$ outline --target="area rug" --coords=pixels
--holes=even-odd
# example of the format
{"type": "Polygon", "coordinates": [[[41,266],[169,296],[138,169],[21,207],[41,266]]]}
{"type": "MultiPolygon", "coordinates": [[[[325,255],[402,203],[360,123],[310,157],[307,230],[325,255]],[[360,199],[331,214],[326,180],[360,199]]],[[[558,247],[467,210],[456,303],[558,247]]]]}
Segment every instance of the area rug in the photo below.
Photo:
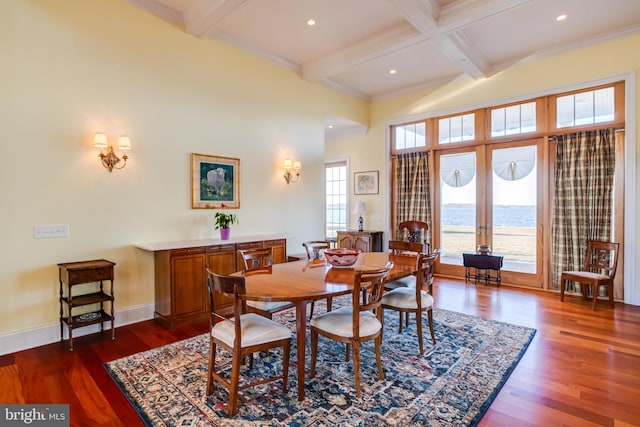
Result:
{"type": "MultiPolygon", "coordinates": [[[[297,400],[297,381],[295,336],[292,343],[288,393],[282,394],[280,380],[241,391],[238,413],[232,419],[226,416],[227,391],[218,385],[211,397],[205,397],[208,356],[208,338],[205,334],[110,362],[105,364],[106,369],[146,424],[150,426],[327,426],[472,426],[477,424],[524,353],[535,333],[535,329],[480,318],[450,311],[434,309],[436,345],[432,345],[427,329],[425,336],[425,355],[419,357],[414,317],[409,327],[398,334],[398,314],[386,310],[382,355],[385,380],[378,379],[373,342],[365,344],[361,351],[361,373],[362,399],[356,399],[352,363],[344,361],[344,345],[320,337],[316,378],[306,378],[306,398],[302,403],[297,400]]],[[[257,376],[269,375],[281,368],[281,352],[272,350],[255,358],[253,370],[243,369],[245,380],[257,376]]],[[[290,310],[273,316],[276,320],[289,326],[295,335],[295,311],[290,310]]],[[[219,353],[220,357],[230,366],[230,355],[219,353]]],[[[310,346],[307,338],[307,368],[309,364],[310,346]]],[[[322,312],[321,304],[317,303],[316,313],[322,312]]]]}

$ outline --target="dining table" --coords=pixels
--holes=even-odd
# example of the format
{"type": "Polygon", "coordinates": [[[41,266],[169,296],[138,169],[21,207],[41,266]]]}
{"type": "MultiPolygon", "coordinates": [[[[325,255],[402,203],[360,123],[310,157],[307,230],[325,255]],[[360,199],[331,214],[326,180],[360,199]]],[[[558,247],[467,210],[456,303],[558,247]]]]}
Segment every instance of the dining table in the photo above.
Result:
{"type": "Polygon", "coordinates": [[[246,292],[243,298],[247,300],[260,301],[289,301],[295,305],[296,315],[296,328],[298,391],[298,400],[302,401],[305,397],[305,389],[307,322],[307,304],[314,301],[352,293],[356,270],[374,270],[383,268],[390,262],[394,263],[387,276],[387,281],[392,281],[415,273],[416,265],[416,257],[382,252],[367,252],[358,254],[358,259],[354,265],[347,267],[336,267],[329,264],[322,259],[309,261],[303,260],[284,263],[274,264],[267,274],[236,273],[245,275],[246,292]]]}

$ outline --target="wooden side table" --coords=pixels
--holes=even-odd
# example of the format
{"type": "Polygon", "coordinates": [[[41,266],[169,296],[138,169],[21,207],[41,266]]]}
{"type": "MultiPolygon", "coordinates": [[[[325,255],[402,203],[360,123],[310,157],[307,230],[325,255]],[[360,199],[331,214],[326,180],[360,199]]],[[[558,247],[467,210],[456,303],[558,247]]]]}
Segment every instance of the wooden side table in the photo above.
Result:
{"type": "Polygon", "coordinates": [[[70,351],[73,351],[73,329],[99,323],[101,331],[104,331],[104,322],[111,321],[111,340],[115,339],[114,322],[114,287],[113,283],[115,263],[102,259],[97,260],[57,264],[59,268],[60,296],[60,317],[61,343],[64,339],[64,325],[67,324],[70,351]],[[99,289],[87,293],[74,295],[71,288],[75,285],[94,282],[99,282],[99,289]],[[75,315],[73,314],[74,308],[99,304],[99,308],[89,312],[75,315]],[[110,293],[105,292],[103,284],[105,280],[110,280],[110,293]],[[105,312],[104,302],[110,302],[110,313],[105,312]],[[66,285],[66,296],[64,291],[66,285]]]}
{"type": "Polygon", "coordinates": [[[470,278],[475,280],[476,284],[480,280],[484,280],[487,286],[490,282],[496,282],[497,286],[499,287],[501,280],[501,269],[503,265],[503,256],[494,254],[463,253],[463,264],[466,269],[465,278],[465,283],[467,283],[470,278]],[[495,275],[491,274],[495,271],[495,275]],[[473,272],[470,271],[474,268],[473,272]]]}

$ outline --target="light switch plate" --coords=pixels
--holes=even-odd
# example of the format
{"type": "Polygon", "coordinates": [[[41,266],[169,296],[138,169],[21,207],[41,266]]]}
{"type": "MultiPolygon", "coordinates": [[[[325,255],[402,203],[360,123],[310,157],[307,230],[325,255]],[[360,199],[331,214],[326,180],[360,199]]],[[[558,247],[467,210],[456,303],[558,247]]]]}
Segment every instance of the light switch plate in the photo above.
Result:
{"type": "Polygon", "coordinates": [[[43,225],[34,225],[34,238],[38,239],[47,238],[65,238],[69,237],[69,224],[47,224],[43,225]]]}

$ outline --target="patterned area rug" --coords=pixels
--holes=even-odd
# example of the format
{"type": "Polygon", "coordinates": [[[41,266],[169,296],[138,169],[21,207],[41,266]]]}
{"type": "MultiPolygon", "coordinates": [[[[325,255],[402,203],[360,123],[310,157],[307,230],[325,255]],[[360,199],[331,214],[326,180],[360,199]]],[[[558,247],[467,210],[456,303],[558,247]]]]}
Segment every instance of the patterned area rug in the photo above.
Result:
{"type": "MultiPolygon", "coordinates": [[[[427,327],[425,333],[425,355],[419,358],[414,317],[401,335],[397,332],[398,314],[386,310],[382,355],[385,381],[378,381],[373,342],[366,343],[361,350],[361,371],[362,399],[356,399],[352,363],[344,361],[344,346],[320,336],[316,378],[306,380],[306,399],[302,402],[297,401],[297,382],[295,336],[292,341],[291,360],[288,393],[283,395],[280,380],[244,390],[239,401],[239,412],[231,420],[226,414],[227,391],[218,385],[208,399],[205,394],[208,358],[208,338],[206,334],[133,355],[104,364],[107,370],[147,425],[152,426],[401,426],[413,425],[434,426],[471,426],[476,425],[526,350],[535,333],[533,329],[448,311],[434,309],[436,344],[432,346],[427,327]]],[[[281,354],[275,349],[268,354],[255,357],[253,371],[243,370],[243,375],[258,376],[269,374],[281,368],[281,354]]],[[[273,317],[295,331],[295,311],[289,310],[273,317]]],[[[317,302],[315,313],[324,312],[324,307],[317,302]]],[[[310,346],[307,338],[307,368],[309,364],[310,346]]],[[[228,353],[222,356],[229,366],[228,353]]]]}

